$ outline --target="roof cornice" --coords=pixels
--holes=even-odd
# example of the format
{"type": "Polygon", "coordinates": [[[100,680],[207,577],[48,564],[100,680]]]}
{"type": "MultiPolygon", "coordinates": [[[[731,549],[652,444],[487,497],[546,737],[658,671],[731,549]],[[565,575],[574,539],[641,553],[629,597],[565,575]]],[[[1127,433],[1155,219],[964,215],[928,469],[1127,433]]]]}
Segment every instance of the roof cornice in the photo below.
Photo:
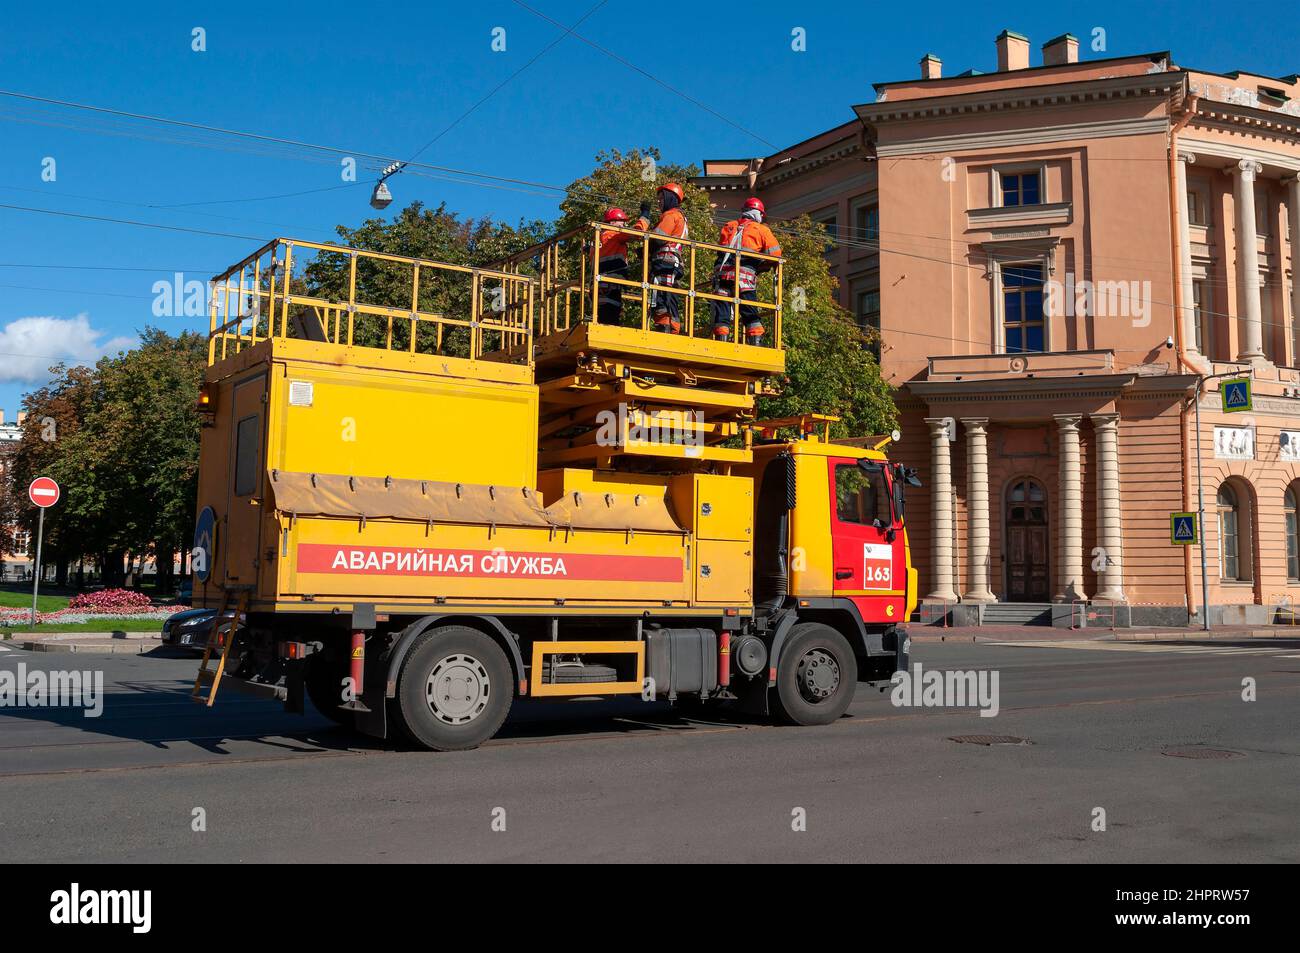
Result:
{"type": "Polygon", "coordinates": [[[1067,105],[1151,96],[1162,96],[1170,99],[1175,107],[1181,104],[1187,85],[1187,74],[1180,71],[1161,71],[1142,75],[1083,80],[1068,83],[987,89],[965,93],[894,101],[884,101],[854,106],[854,111],[865,124],[874,125],[882,122],[937,118],[1021,108],[1067,105]]]}

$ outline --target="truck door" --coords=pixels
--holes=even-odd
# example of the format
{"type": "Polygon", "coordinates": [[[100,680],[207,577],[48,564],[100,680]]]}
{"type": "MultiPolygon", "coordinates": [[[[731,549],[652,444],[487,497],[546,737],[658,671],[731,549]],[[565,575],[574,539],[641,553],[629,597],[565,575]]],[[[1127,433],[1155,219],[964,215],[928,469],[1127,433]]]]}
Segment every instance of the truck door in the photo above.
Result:
{"type": "Polygon", "coordinates": [[[256,582],[261,529],[263,514],[261,503],[263,499],[266,394],[267,380],[264,371],[234,384],[231,402],[231,444],[229,452],[229,475],[224,541],[224,579],[229,586],[250,586],[256,582]]]}
{"type": "Polygon", "coordinates": [[[828,462],[832,511],[831,524],[833,563],[833,595],[853,599],[866,624],[888,624],[903,621],[907,577],[902,532],[896,528],[892,504],[892,488],[887,465],[866,461],[865,469],[856,458],[830,458],[828,462]]]}

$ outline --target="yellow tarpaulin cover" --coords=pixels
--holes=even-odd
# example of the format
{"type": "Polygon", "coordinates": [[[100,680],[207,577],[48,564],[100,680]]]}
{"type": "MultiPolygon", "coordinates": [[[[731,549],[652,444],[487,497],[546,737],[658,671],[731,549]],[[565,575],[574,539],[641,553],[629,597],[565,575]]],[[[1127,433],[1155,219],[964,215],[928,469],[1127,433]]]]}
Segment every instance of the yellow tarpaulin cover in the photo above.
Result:
{"type": "Polygon", "coordinates": [[[682,533],[663,495],[570,492],[545,509],[541,505],[536,489],[404,479],[317,474],[270,470],[275,509],[284,514],[301,517],[320,516],[360,519],[389,519],[531,527],[649,531],[682,533]]]}

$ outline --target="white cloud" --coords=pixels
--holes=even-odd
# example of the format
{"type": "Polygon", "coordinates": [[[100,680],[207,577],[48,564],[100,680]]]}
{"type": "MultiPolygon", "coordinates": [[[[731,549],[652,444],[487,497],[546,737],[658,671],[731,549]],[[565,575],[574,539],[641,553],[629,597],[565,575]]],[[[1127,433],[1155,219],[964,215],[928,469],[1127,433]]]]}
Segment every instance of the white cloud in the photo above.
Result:
{"type": "Polygon", "coordinates": [[[0,383],[44,383],[50,378],[48,367],[61,362],[71,365],[92,364],[101,357],[130,347],[137,343],[134,336],[120,336],[104,339],[108,332],[93,328],[86,313],[70,318],[38,316],[18,318],[0,328],[0,383]]]}

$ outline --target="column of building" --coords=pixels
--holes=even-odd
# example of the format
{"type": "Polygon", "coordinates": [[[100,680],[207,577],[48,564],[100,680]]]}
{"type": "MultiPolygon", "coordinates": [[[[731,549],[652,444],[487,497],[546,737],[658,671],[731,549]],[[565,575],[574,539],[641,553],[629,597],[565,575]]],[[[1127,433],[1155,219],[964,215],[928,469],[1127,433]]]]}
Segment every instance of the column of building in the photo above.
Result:
{"type": "Polygon", "coordinates": [[[931,483],[932,527],[931,570],[934,587],[927,598],[934,601],[954,602],[958,598],[954,586],[953,559],[953,545],[952,478],[949,428],[953,423],[951,418],[925,418],[930,430],[932,453],[931,483]]]}
{"type": "MultiPolygon", "coordinates": [[[[1081,414],[1055,414],[1059,440],[1059,483],[1056,508],[1052,515],[1057,527],[1057,601],[1087,599],[1084,585],[1083,482],[1080,435],[1081,414]]],[[[1090,414],[1096,439],[1093,459],[1096,487],[1098,557],[1095,562],[1099,590],[1095,599],[1117,602],[1125,601],[1122,558],[1123,545],[1119,455],[1119,414],[1090,414]]],[[[987,418],[962,418],[966,439],[967,580],[961,600],[971,602],[995,601],[990,575],[992,561],[987,418]]],[[[955,583],[951,442],[949,436],[952,418],[926,418],[931,437],[932,548],[930,566],[932,587],[927,599],[952,602],[958,598],[955,583]]]]}
{"type": "MultiPolygon", "coordinates": [[[[1295,351],[1300,352],[1300,172],[1287,177],[1287,214],[1290,243],[1290,256],[1292,280],[1291,293],[1291,322],[1292,346],[1295,351]]],[[[1294,359],[1300,363],[1300,353],[1296,353],[1294,359]]]]}
{"type": "Polygon", "coordinates": [[[1236,208],[1236,237],[1239,299],[1241,303],[1238,313],[1241,325],[1241,346],[1237,357],[1238,361],[1252,361],[1264,359],[1255,196],[1255,181],[1258,174],[1263,171],[1262,165],[1255,160],[1243,159],[1225,171],[1234,177],[1234,204],[1236,208]]]}
{"type": "Polygon", "coordinates": [[[1116,602],[1124,601],[1122,561],[1122,529],[1120,495],[1118,443],[1118,413],[1091,415],[1096,441],[1095,455],[1098,540],[1099,557],[1094,564],[1097,568],[1099,591],[1095,599],[1116,602]]]}
{"type": "MultiPolygon", "coordinates": [[[[1177,194],[1181,200],[1178,217],[1180,295],[1183,312],[1180,316],[1184,346],[1188,352],[1197,352],[1194,298],[1190,233],[1189,194],[1186,167],[1196,162],[1196,155],[1181,150],[1177,157],[1177,194]]],[[[1207,340],[1205,349],[1212,352],[1207,340]]]]}
{"type": "Polygon", "coordinates": [[[991,559],[988,452],[987,447],[987,418],[963,418],[961,423],[965,426],[967,450],[967,585],[962,595],[963,601],[974,602],[990,602],[996,599],[990,588],[990,565],[991,559]]]}
{"type": "Polygon", "coordinates": [[[1081,414],[1053,415],[1058,425],[1059,447],[1058,539],[1059,551],[1056,600],[1061,601],[1072,601],[1086,598],[1083,583],[1083,538],[1082,483],[1079,428],[1081,414]]]}

